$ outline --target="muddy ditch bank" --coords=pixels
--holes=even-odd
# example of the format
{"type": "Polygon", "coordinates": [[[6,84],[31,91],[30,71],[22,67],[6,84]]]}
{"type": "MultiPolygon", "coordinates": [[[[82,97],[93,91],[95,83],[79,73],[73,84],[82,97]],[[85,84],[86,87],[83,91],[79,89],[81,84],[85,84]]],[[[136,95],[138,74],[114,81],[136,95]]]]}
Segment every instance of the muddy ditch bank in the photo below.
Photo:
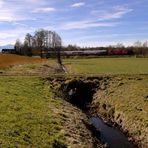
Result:
{"type": "MultiPolygon", "coordinates": [[[[148,88],[147,84],[148,80],[148,75],[119,75],[113,76],[62,76],[46,78],[46,80],[50,81],[51,87],[56,97],[62,98],[68,102],[69,102],[74,106],[80,109],[84,114],[88,115],[88,119],[91,120],[89,125],[92,124],[93,130],[90,130],[95,134],[97,130],[97,136],[100,141],[101,139],[101,128],[97,127],[98,123],[103,121],[103,123],[112,128],[122,131],[123,136],[126,136],[126,141],[130,141],[129,147],[140,147],[142,148],[147,147],[147,136],[146,136],[148,128],[148,123],[146,118],[148,101],[148,96],[147,92],[148,88]]],[[[111,142],[104,141],[105,137],[102,141],[103,143],[107,143],[106,145],[111,142]]],[[[113,135],[113,133],[107,133],[111,138],[113,135]]],[[[119,147],[118,143],[114,144],[119,147]]],[[[112,143],[109,147],[113,147],[112,143]]]]}
{"type": "Polygon", "coordinates": [[[62,99],[61,101],[60,99],[60,106],[59,104],[56,108],[52,106],[52,109],[49,105],[51,111],[53,111],[56,116],[57,117],[59,118],[61,127],[61,131],[60,132],[63,137],[64,143],[65,143],[65,147],[63,147],[56,145],[55,148],[104,148],[104,145],[96,138],[94,136],[93,132],[91,132],[92,128],[89,124],[86,116],[82,111],[68,102],[62,99]]]}
{"type": "MultiPolygon", "coordinates": [[[[61,101],[60,109],[58,106],[58,112],[61,111],[59,114],[60,114],[60,120],[62,120],[63,131],[65,139],[65,144],[66,142],[67,147],[74,148],[103,148],[106,146],[102,143],[101,143],[100,139],[98,139],[96,135],[97,135],[101,134],[89,123],[87,116],[82,110],[82,109],[84,106],[82,102],[77,107],[77,104],[78,102],[75,103],[68,100],[67,100],[70,95],[70,87],[67,91],[65,88],[63,88],[62,82],[64,85],[65,81],[64,76],[60,77],[59,76],[55,78],[46,78],[50,83],[52,85],[50,85],[53,91],[53,98],[56,98],[61,100],[60,103],[61,101]]],[[[53,112],[55,112],[55,108],[53,108],[53,112]]],[[[70,86],[71,88],[73,85],[73,83],[71,87],[71,83],[70,86]]]]}

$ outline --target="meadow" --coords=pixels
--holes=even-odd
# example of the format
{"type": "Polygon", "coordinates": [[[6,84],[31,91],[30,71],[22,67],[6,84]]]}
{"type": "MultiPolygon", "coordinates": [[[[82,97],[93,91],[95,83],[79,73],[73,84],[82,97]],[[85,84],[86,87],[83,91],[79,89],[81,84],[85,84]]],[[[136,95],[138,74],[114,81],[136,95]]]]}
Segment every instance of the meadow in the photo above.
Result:
{"type": "MultiPolygon", "coordinates": [[[[68,70],[69,74],[75,75],[80,74],[96,74],[94,75],[101,74],[148,74],[148,58],[144,58],[126,57],[123,58],[121,57],[117,58],[76,58],[64,59],[62,60],[64,65],[65,65],[68,70]]],[[[36,71],[41,65],[45,65],[45,64],[52,68],[56,67],[56,60],[54,59],[43,59],[35,57],[30,57],[14,55],[5,54],[7,55],[0,54],[0,69],[6,68],[10,71],[16,72],[20,73],[21,72],[25,73],[25,70],[29,69],[31,72],[31,70],[36,71]]]]}
{"type": "Polygon", "coordinates": [[[131,57],[129,58],[94,58],[70,59],[64,59],[63,62],[64,64],[68,69],[71,74],[148,74],[148,58],[137,58],[131,57]]]}
{"type": "MultiPolygon", "coordinates": [[[[35,58],[13,55],[0,55],[0,124],[0,147],[36,147],[40,146],[45,147],[50,147],[59,146],[64,148],[66,145],[71,144],[68,139],[71,139],[71,142],[77,140],[74,144],[84,144],[83,141],[89,142],[90,137],[86,138],[83,134],[88,134],[87,128],[83,125],[81,120],[83,115],[79,118],[80,112],[65,102],[61,102],[61,99],[56,99],[52,92],[49,81],[45,80],[45,76],[47,77],[59,75],[64,76],[64,73],[57,72],[55,67],[56,63],[54,59],[45,59],[35,58]],[[75,133],[70,132],[75,130],[75,133]],[[32,73],[33,77],[29,75],[32,73]],[[65,135],[67,135],[67,141],[65,135]]],[[[147,98],[148,86],[147,84],[148,80],[147,76],[148,72],[148,58],[135,58],[133,57],[129,58],[89,58],[63,59],[63,63],[67,68],[71,79],[79,75],[83,76],[92,75],[100,76],[105,75],[110,75],[111,79],[109,81],[103,80],[99,82],[102,85],[97,92],[93,104],[98,114],[100,113],[103,117],[109,118],[120,125],[124,129],[128,131],[139,142],[143,141],[143,146],[146,142],[147,120],[147,98]],[[139,75],[144,74],[146,75],[139,75]]]]}
{"type": "Polygon", "coordinates": [[[56,144],[63,146],[63,138],[60,132],[61,126],[58,116],[53,113],[49,108],[49,103],[51,108],[52,106],[56,107],[60,106],[59,105],[59,101],[52,99],[52,94],[50,90],[49,85],[45,84],[44,81],[39,78],[19,77],[0,77],[0,134],[0,147],[28,147],[26,146],[38,147],[38,145],[45,147],[52,147],[56,144]]]}

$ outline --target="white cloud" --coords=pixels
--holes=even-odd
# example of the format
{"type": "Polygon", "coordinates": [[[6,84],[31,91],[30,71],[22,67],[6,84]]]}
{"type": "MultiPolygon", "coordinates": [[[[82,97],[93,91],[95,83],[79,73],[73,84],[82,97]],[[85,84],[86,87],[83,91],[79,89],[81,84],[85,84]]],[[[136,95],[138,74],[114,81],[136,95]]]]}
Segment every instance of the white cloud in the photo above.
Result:
{"type": "Polygon", "coordinates": [[[75,3],[70,6],[72,7],[80,7],[85,5],[85,3],[83,2],[78,2],[80,3],[75,3]]]}
{"type": "Polygon", "coordinates": [[[117,19],[121,18],[126,14],[133,11],[133,9],[130,9],[126,7],[120,6],[115,6],[117,7],[113,7],[111,10],[101,11],[95,11],[95,10],[91,12],[93,15],[98,16],[96,17],[100,20],[108,20],[117,19]]]}
{"type": "Polygon", "coordinates": [[[1,9],[4,4],[4,1],[2,0],[0,0],[0,7],[1,9]]]}
{"type": "Polygon", "coordinates": [[[4,2],[1,0],[0,1],[0,22],[11,22],[16,21],[29,20],[33,20],[31,16],[26,12],[27,10],[26,8],[22,3],[18,4],[18,3],[11,5],[11,3],[9,2],[4,2]]]}
{"type": "Polygon", "coordinates": [[[36,19],[29,16],[26,15],[26,16],[22,14],[15,13],[14,11],[8,10],[0,10],[0,15],[1,13],[0,18],[0,22],[14,22],[19,21],[30,20],[34,20],[36,19]]]}
{"type": "Polygon", "coordinates": [[[3,0],[0,0],[0,22],[7,21],[11,21],[15,19],[16,21],[16,17],[14,17],[13,13],[10,9],[6,9],[4,8],[6,4],[3,0]]]}
{"type": "Polygon", "coordinates": [[[32,11],[33,13],[46,12],[52,12],[56,11],[56,9],[51,7],[46,7],[44,8],[38,8],[32,11]]]}
{"type": "Polygon", "coordinates": [[[107,22],[102,23],[102,22],[88,21],[77,21],[75,22],[69,22],[63,25],[62,28],[62,29],[66,30],[77,29],[83,29],[97,27],[111,27],[116,25],[118,23],[107,23],[109,22],[105,23],[107,22]]]}
{"type": "Polygon", "coordinates": [[[31,3],[38,3],[42,1],[40,0],[25,0],[26,2],[31,3]]]}
{"type": "Polygon", "coordinates": [[[0,22],[9,22],[21,20],[25,20],[27,19],[23,17],[16,14],[12,11],[7,9],[3,9],[5,10],[0,10],[0,15],[1,13],[0,18],[0,22]]]}
{"type": "Polygon", "coordinates": [[[33,28],[20,27],[20,28],[5,30],[0,30],[0,45],[5,45],[9,43],[10,44],[14,44],[17,38],[19,38],[22,42],[24,38],[27,33],[31,33],[34,32],[35,29],[33,28]]]}
{"type": "Polygon", "coordinates": [[[0,39],[3,40],[1,39],[13,38],[17,36],[14,34],[10,34],[7,32],[0,32],[0,39]]]}

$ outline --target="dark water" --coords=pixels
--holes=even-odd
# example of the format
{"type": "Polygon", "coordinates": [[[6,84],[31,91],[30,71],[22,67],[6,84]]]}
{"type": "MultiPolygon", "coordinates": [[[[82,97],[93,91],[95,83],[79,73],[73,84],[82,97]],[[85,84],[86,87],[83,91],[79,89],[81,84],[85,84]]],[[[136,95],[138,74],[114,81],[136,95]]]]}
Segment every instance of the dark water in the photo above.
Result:
{"type": "Polygon", "coordinates": [[[101,140],[104,144],[106,143],[109,148],[135,148],[135,146],[130,142],[129,142],[127,138],[119,129],[111,127],[104,123],[103,120],[102,121],[99,117],[93,116],[94,117],[90,117],[90,120],[89,118],[91,124],[98,130],[100,131],[100,136],[101,140]]]}
{"type": "Polygon", "coordinates": [[[69,85],[68,95],[69,97],[69,102],[81,109],[88,117],[92,126],[96,128],[92,128],[91,130],[92,132],[99,140],[101,137],[101,142],[108,145],[106,146],[109,148],[135,148],[135,147],[132,143],[128,141],[128,139],[119,129],[111,127],[104,123],[100,118],[96,116],[92,116],[89,112],[89,104],[91,103],[92,99],[93,91],[91,90],[92,86],[84,83],[82,82],[76,81],[69,85]],[[98,132],[99,131],[101,132],[98,132]]]}

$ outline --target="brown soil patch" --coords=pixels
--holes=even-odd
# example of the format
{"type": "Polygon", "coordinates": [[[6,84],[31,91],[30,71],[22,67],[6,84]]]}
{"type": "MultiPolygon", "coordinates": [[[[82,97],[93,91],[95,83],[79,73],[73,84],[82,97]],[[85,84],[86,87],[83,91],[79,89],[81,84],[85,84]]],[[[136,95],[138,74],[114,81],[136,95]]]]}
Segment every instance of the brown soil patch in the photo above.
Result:
{"type": "Polygon", "coordinates": [[[43,62],[47,61],[47,59],[43,59],[36,57],[32,57],[22,56],[10,54],[0,54],[0,68],[10,67],[16,65],[28,64],[30,63],[43,62]]]}

